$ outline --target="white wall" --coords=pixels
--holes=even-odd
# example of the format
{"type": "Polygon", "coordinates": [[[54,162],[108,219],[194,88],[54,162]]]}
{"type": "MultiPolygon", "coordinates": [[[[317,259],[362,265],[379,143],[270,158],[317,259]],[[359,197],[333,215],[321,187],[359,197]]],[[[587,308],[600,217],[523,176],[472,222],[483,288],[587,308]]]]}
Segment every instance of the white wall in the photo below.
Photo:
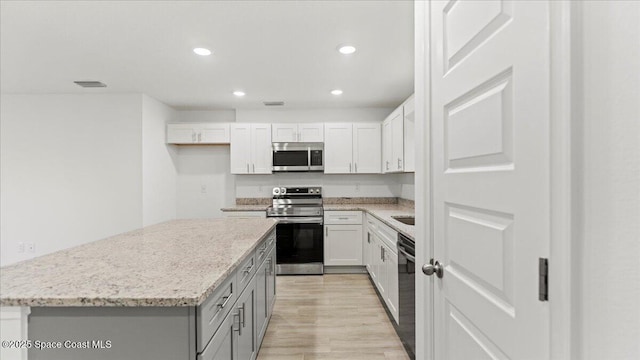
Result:
{"type": "Polygon", "coordinates": [[[403,174],[398,174],[398,182],[400,186],[400,191],[398,196],[402,198],[411,200],[415,200],[415,173],[407,173],[403,174]]]}
{"type": "Polygon", "coordinates": [[[176,120],[175,111],[170,107],[146,95],[142,95],[142,178],[143,226],[151,225],[176,218],[177,188],[177,151],[174,146],[166,146],[166,123],[176,120]]]}
{"type": "Polygon", "coordinates": [[[576,359],[640,359],[640,94],[640,3],[636,1],[622,2],[582,2],[583,12],[576,20],[581,21],[582,37],[579,41],[576,58],[584,57],[578,74],[579,110],[581,117],[576,119],[576,144],[577,168],[575,181],[577,200],[577,227],[575,243],[580,264],[577,277],[580,281],[576,306],[579,310],[575,331],[580,332],[576,359]]]}
{"type": "Polygon", "coordinates": [[[0,240],[1,251],[0,264],[4,265],[81,244],[140,227],[142,223],[142,178],[141,163],[142,139],[140,94],[103,95],[3,95],[0,99],[1,156],[0,161],[0,240]],[[36,242],[35,253],[18,253],[18,242],[36,242]]]}
{"type": "Polygon", "coordinates": [[[394,175],[331,175],[316,173],[279,173],[271,175],[236,175],[236,196],[240,198],[247,197],[271,197],[272,188],[278,186],[323,186],[323,196],[328,197],[395,197],[400,195],[400,185],[394,175]]]}
{"type": "MultiPolygon", "coordinates": [[[[176,162],[177,166],[177,218],[202,218],[223,217],[220,208],[235,204],[235,187],[234,176],[230,174],[229,145],[205,146],[171,146],[177,150],[176,162]]],[[[235,122],[235,110],[216,110],[214,111],[176,111],[176,120],[180,122],[235,122]]]]}

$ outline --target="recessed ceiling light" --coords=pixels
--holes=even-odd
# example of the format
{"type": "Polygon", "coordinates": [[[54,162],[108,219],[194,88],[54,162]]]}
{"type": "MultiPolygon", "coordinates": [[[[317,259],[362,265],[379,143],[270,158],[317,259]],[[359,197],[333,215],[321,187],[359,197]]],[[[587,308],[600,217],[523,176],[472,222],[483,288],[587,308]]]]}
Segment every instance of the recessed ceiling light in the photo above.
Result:
{"type": "Polygon", "coordinates": [[[350,45],[341,45],[338,47],[338,51],[342,54],[348,55],[349,54],[353,54],[356,50],[356,48],[354,46],[350,45]]]}
{"type": "Polygon", "coordinates": [[[343,91],[339,89],[334,89],[336,90],[332,90],[331,93],[331,94],[336,95],[340,95],[344,92],[343,91]]]}
{"type": "Polygon", "coordinates": [[[194,48],[193,50],[197,55],[206,56],[211,55],[212,52],[208,49],[204,48],[194,48]]]}
{"type": "Polygon", "coordinates": [[[245,96],[245,92],[241,91],[234,91],[233,94],[238,97],[240,97],[245,96]]]}

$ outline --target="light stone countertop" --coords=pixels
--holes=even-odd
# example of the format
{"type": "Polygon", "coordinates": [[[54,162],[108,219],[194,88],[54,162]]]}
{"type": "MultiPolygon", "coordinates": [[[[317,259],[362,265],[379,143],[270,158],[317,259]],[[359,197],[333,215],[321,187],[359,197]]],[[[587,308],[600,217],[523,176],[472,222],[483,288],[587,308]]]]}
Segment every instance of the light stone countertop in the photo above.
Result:
{"type": "Polygon", "coordinates": [[[231,212],[252,211],[266,211],[270,204],[268,205],[261,205],[257,204],[259,205],[234,205],[229,207],[221,208],[220,210],[224,212],[231,212]]]}
{"type": "MultiPolygon", "coordinates": [[[[415,226],[407,225],[399,222],[391,217],[394,216],[415,216],[415,209],[396,204],[364,204],[353,203],[351,204],[323,204],[324,211],[364,211],[371,214],[387,225],[391,227],[395,230],[402,233],[415,241],[415,226]]],[[[234,205],[236,206],[220,209],[223,211],[264,211],[269,206],[265,205],[234,205]]]]}
{"type": "Polygon", "coordinates": [[[391,217],[394,216],[406,216],[415,217],[415,210],[412,208],[403,206],[396,204],[337,204],[333,205],[324,205],[324,211],[363,211],[372,215],[395,230],[415,241],[415,226],[407,225],[399,222],[391,217]]]}
{"type": "Polygon", "coordinates": [[[228,218],[204,220],[175,220],[144,228],[0,268],[0,305],[5,306],[196,306],[202,303],[235,269],[275,227],[276,221],[272,219],[252,218],[228,218]]]}

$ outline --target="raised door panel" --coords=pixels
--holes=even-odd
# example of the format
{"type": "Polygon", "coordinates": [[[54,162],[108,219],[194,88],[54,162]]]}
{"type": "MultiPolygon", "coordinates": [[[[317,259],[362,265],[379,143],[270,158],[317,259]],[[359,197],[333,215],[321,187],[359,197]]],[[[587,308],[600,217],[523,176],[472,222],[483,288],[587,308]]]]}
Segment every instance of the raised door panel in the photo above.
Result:
{"type": "Polygon", "coordinates": [[[298,142],[298,125],[294,123],[276,123],[271,125],[272,127],[272,142],[298,142]]]}
{"type": "Polygon", "coordinates": [[[255,278],[254,278],[239,298],[235,308],[240,312],[238,328],[238,338],[237,342],[238,350],[237,360],[254,360],[257,355],[257,342],[255,317],[256,293],[255,278]]]}
{"type": "Polygon", "coordinates": [[[272,157],[271,124],[251,124],[251,169],[250,173],[255,174],[272,174],[272,157]]]}
{"type": "Polygon", "coordinates": [[[405,103],[403,106],[404,110],[404,134],[403,138],[404,154],[404,172],[415,172],[415,113],[414,96],[412,95],[405,103]]]}
{"type": "Polygon", "coordinates": [[[193,124],[167,124],[167,143],[172,144],[191,144],[197,142],[197,135],[195,130],[193,124]]]}
{"type": "Polygon", "coordinates": [[[226,144],[230,143],[230,124],[203,124],[199,125],[198,136],[198,142],[202,144],[226,144]]]}
{"type": "Polygon", "coordinates": [[[246,174],[250,173],[251,165],[251,124],[232,124],[230,131],[230,170],[232,174],[246,174]]]}
{"type": "Polygon", "coordinates": [[[339,266],[362,265],[362,225],[325,225],[324,258],[324,264],[328,266],[339,266]]]}
{"type": "Polygon", "coordinates": [[[391,120],[392,134],[392,146],[391,155],[392,167],[395,172],[399,172],[403,171],[404,165],[404,121],[403,110],[401,106],[397,111],[397,112],[391,120]]]}
{"type": "Polygon", "coordinates": [[[353,147],[354,173],[381,173],[381,168],[382,145],[381,138],[381,127],[379,123],[358,123],[353,125],[353,147]]]}
{"type": "Polygon", "coordinates": [[[393,158],[392,149],[392,124],[389,118],[382,123],[382,169],[383,173],[391,172],[393,171],[392,164],[392,156],[393,158]]]}
{"type": "Polygon", "coordinates": [[[324,123],[302,123],[298,125],[299,141],[304,142],[324,142],[324,123]]]}
{"type": "Polygon", "coordinates": [[[550,357],[549,304],[538,300],[538,258],[548,257],[550,227],[549,140],[550,111],[549,86],[549,1],[460,1],[434,2],[430,19],[432,52],[431,63],[432,171],[434,258],[444,265],[444,278],[434,280],[434,310],[435,359],[477,358],[508,359],[546,359],[550,357]]]}
{"type": "Polygon", "coordinates": [[[328,173],[347,174],[352,172],[352,143],[353,139],[352,134],[352,123],[327,123],[325,126],[325,168],[324,173],[328,173]]]}

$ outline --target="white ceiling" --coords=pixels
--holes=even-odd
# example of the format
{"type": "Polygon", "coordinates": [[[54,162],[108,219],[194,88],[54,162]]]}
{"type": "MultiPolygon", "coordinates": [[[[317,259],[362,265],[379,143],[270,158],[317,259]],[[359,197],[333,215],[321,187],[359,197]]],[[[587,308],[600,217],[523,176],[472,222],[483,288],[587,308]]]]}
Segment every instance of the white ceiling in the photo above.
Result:
{"type": "Polygon", "coordinates": [[[198,109],[263,108],[262,101],[285,101],[287,108],[364,107],[395,107],[413,92],[413,1],[300,1],[41,1],[2,1],[0,23],[0,79],[2,93],[91,93],[142,92],[176,108],[198,109]],[[83,89],[74,84],[74,80],[99,80],[109,85],[106,89],[83,89]],[[342,43],[354,44],[358,50],[354,55],[344,56],[335,50],[342,43]],[[193,47],[208,47],[215,53],[208,57],[196,56],[193,47]],[[231,92],[239,88],[248,94],[243,98],[236,98],[231,92]],[[330,91],[338,87],[345,92],[340,96],[331,95],[330,91]]]}

